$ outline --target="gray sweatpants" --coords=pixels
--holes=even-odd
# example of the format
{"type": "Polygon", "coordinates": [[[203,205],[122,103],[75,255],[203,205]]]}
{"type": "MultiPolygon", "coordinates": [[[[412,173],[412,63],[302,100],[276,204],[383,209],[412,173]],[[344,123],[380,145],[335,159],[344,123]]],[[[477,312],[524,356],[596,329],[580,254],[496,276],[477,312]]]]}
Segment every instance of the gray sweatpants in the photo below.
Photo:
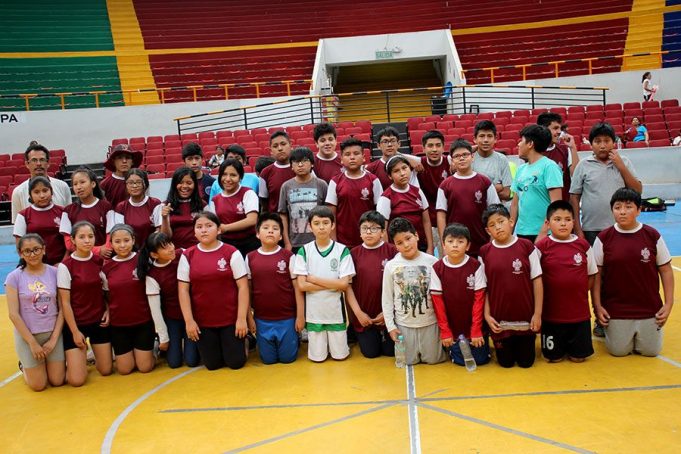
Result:
{"type": "Polygon", "coordinates": [[[411,328],[397,325],[404,338],[406,353],[406,361],[408,365],[413,365],[421,362],[429,364],[435,364],[445,361],[447,357],[440,343],[440,332],[437,323],[425,327],[415,328],[411,328]]]}
{"type": "Polygon", "coordinates": [[[634,352],[638,353],[644,356],[656,356],[660,353],[662,346],[662,330],[655,322],[655,318],[648,319],[611,319],[605,329],[605,337],[606,347],[610,354],[614,356],[625,356],[634,352]]]}

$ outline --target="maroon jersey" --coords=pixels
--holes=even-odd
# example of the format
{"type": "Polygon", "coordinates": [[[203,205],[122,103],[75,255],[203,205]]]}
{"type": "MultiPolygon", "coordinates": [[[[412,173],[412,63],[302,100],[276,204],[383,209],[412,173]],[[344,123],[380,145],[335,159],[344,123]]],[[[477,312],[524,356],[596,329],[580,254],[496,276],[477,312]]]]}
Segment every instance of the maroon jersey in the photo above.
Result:
{"type": "Polygon", "coordinates": [[[598,236],[594,246],[597,264],[601,267],[601,303],[612,319],[652,319],[663,305],[659,292],[659,282],[658,267],[667,263],[672,259],[658,231],[648,225],[642,224],[636,231],[620,231],[614,226],[603,230],[598,236]]]}
{"type": "Polygon", "coordinates": [[[382,160],[384,159],[378,159],[371,162],[365,166],[365,169],[370,172],[378,178],[381,184],[383,189],[385,190],[391,186],[392,182],[389,176],[385,170],[385,164],[387,163],[382,160]]]}
{"type": "Polygon", "coordinates": [[[162,309],[164,317],[175,320],[183,320],[183,316],[180,307],[178,293],[178,288],[177,271],[179,262],[182,255],[182,251],[176,248],[175,253],[175,258],[167,264],[163,266],[152,264],[148,272],[148,277],[154,280],[158,286],[158,293],[149,293],[149,288],[147,285],[147,294],[156,294],[160,295],[162,309]]]}
{"type": "Polygon", "coordinates": [[[159,199],[151,197],[145,197],[141,203],[137,204],[128,199],[117,204],[115,210],[118,215],[123,216],[117,221],[130,225],[133,229],[135,233],[135,241],[138,248],[142,247],[149,235],[155,231],[154,218],[153,214],[156,207],[161,204],[159,199]]]}
{"type": "Polygon", "coordinates": [[[125,201],[128,197],[125,179],[123,177],[119,177],[114,174],[112,174],[100,182],[100,187],[104,193],[106,200],[110,203],[112,207],[117,207],[119,203],[125,201]]]}
{"type": "MultiPolygon", "coordinates": [[[[257,213],[259,209],[259,203],[258,198],[254,191],[247,187],[242,186],[233,194],[227,195],[220,193],[214,196],[209,207],[209,211],[213,211],[218,217],[223,224],[229,224],[240,221],[246,218],[247,214],[253,212],[257,213]]],[[[251,237],[255,237],[256,232],[254,226],[238,231],[225,232],[221,236],[224,241],[242,240],[251,237]]]]}
{"type": "Polygon", "coordinates": [[[113,226],[114,220],[114,213],[111,205],[108,200],[101,199],[97,199],[92,205],[85,205],[79,202],[71,204],[64,208],[64,211],[60,225],[60,233],[70,235],[72,226],[80,221],[89,221],[95,228],[95,246],[101,246],[105,244],[107,234],[113,226]]]}
{"type": "MultiPolygon", "coordinates": [[[[352,288],[356,298],[360,307],[370,318],[374,318],[382,312],[382,287],[383,273],[385,265],[388,261],[395,257],[397,250],[392,244],[383,242],[379,247],[371,249],[361,245],[352,248],[351,255],[355,267],[356,273],[352,281],[352,288]]],[[[364,332],[364,327],[360,324],[352,310],[348,309],[350,320],[356,332],[364,332]]]]}
{"type": "Polygon", "coordinates": [[[562,200],[569,201],[569,190],[571,183],[569,160],[570,152],[569,148],[565,144],[551,145],[543,154],[550,159],[557,163],[563,173],[562,200]]]}
{"type": "Polygon", "coordinates": [[[59,266],[59,288],[70,290],[70,302],[77,325],[87,325],[101,322],[105,310],[105,304],[101,273],[102,273],[103,260],[100,256],[91,254],[89,259],[81,259],[72,255],[65,258],[59,266]],[[68,274],[64,273],[62,267],[66,270],[68,274]]]}
{"type": "Polygon", "coordinates": [[[292,252],[280,247],[276,252],[266,253],[258,249],[249,253],[246,262],[252,289],[252,304],[255,318],[266,320],[284,320],[296,317],[296,302],[294,289],[292,281],[294,278],[291,273],[291,261],[293,256],[292,252]]]}
{"type": "Polygon", "coordinates": [[[482,215],[489,204],[499,202],[496,192],[489,178],[479,173],[475,173],[469,177],[462,177],[458,175],[454,175],[446,179],[441,185],[438,194],[436,210],[446,212],[446,224],[457,222],[468,227],[471,235],[471,243],[469,251],[470,255],[477,255],[482,245],[489,242],[489,236],[482,222],[482,215]]]}
{"type": "Polygon", "coordinates": [[[146,289],[145,282],[137,278],[137,262],[136,256],[134,252],[131,256],[122,261],[114,259],[105,262],[102,270],[106,279],[106,284],[109,294],[110,325],[123,327],[142,324],[153,320],[146,295],[146,289]]]}
{"type": "Polygon", "coordinates": [[[336,221],[337,238],[339,242],[351,248],[362,243],[359,230],[359,219],[364,212],[375,209],[379,198],[382,192],[381,186],[376,176],[365,171],[360,178],[350,178],[344,173],[335,176],[329,184],[326,201],[328,205],[336,206],[336,221]]]}
{"type": "Polygon", "coordinates": [[[336,176],[342,172],[342,166],[339,155],[332,159],[327,159],[320,157],[318,153],[314,158],[314,172],[317,177],[328,183],[336,176]]]}
{"type": "Polygon", "coordinates": [[[189,201],[181,201],[179,204],[178,209],[170,213],[169,220],[172,232],[172,242],[176,248],[187,249],[197,244],[198,242],[194,232],[194,219],[189,201]]]}
{"type": "Polygon", "coordinates": [[[432,226],[436,226],[436,202],[438,190],[441,184],[447,177],[451,175],[450,170],[450,164],[447,158],[443,156],[438,165],[432,165],[426,156],[421,157],[421,163],[424,170],[418,173],[418,178],[419,184],[429,203],[429,214],[432,226]]]}
{"type": "Polygon", "coordinates": [[[60,227],[61,219],[64,209],[60,206],[52,204],[45,208],[39,208],[32,205],[20,211],[15,222],[14,232],[14,236],[21,237],[28,233],[34,233],[40,235],[43,239],[45,243],[45,262],[51,265],[55,265],[63,259],[66,252],[66,248],[63,235],[60,232],[60,227]]]}
{"type": "Polygon", "coordinates": [[[542,319],[554,323],[572,323],[590,320],[590,311],[588,298],[589,284],[589,276],[597,272],[590,246],[586,240],[575,237],[571,240],[561,242],[550,237],[546,237],[539,241],[536,246],[540,253],[544,297],[543,302],[542,319]]]}
{"type": "Polygon", "coordinates": [[[397,189],[391,185],[381,196],[377,205],[377,211],[390,221],[395,218],[402,217],[408,220],[414,225],[419,237],[419,246],[423,248],[427,245],[423,220],[423,212],[428,209],[428,203],[422,191],[413,185],[409,185],[407,189],[403,191],[397,189]]]}
{"type": "Polygon", "coordinates": [[[267,208],[268,212],[277,213],[278,211],[279,201],[281,186],[290,179],[296,177],[290,165],[282,165],[276,162],[264,168],[260,174],[259,197],[268,199],[267,208]]]}
{"type": "MultiPolygon", "coordinates": [[[[483,284],[475,281],[481,267],[480,262],[469,256],[462,265],[453,266],[446,263],[441,259],[433,265],[434,272],[439,281],[445,308],[447,323],[452,334],[455,339],[461,334],[470,339],[473,319],[473,308],[475,301],[475,291],[483,284]]],[[[434,290],[440,290],[431,287],[434,290]]]]}
{"type": "Polygon", "coordinates": [[[236,280],[246,276],[245,263],[239,252],[231,245],[222,242],[218,247],[211,251],[203,251],[198,244],[185,251],[178,267],[178,280],[190,283],[191,306],[195,321],[201,327],[224,327],[236,324],[238,309],[238,291],[236,280]]]}
{"type": "MultiPolygon", "coordinates": [[[[491,316],[499,322],[504,321],[523,321],[530,322],[534,312],[534,297],[532,280],[541,275],[541,269],[535,247],[528,239],[514,238],[510,244],[499,247],[493,242],[481,246],[479,257],[484,266],[491,316]]],[[[529,330],[525,332],[517,332],[503,331],[497,334],[491,333],[493,339],[498,340],[514,334],[532,334],[529,330]]]]}

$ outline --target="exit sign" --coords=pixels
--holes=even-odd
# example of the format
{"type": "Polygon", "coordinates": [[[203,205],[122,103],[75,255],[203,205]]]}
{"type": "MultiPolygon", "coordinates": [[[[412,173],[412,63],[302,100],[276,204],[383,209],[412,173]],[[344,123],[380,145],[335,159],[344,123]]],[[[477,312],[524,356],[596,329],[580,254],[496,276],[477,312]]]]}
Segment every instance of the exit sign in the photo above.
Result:
{"type": "Polygon", "coordinates": [[[377,60],[384,59],[390,59],[394,58],[394,52],[389,50],[378,50],[376,51],[375,52],[375,57],[377,60]]]}

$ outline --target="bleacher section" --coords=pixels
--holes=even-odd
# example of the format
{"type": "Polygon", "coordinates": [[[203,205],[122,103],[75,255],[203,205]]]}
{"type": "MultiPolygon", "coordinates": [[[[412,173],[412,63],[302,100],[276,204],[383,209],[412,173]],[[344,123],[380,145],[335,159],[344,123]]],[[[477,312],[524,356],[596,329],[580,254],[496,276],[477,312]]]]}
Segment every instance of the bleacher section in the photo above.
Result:
{"type": "MultiPolygon", "coordinates": [[[[672,12],[664,14],[664,20],[663,41],[662,50],[671,51],[681,51],[681,11],[677,12],[672,12]]],[[[671,53],[663,56],[662,67],[675,67],[681,65],[681,53],[671,53]]],[[[674,1],[668,0],[667,5],[677,4],[681,4],[681,1],[674,1]]]]}
{"type": "MultiPolygon", "coordinates": [[[[25,164],[24,153],[0,153],[0,201],[5,201],[10,200],[13,189],[30,177],[29,171],[25,164]]],[[[66,154],[64,150],[50,150],[50,160],[48,170],[48,176],[55,177],[63,168],[67,162],[66,154]]]]}

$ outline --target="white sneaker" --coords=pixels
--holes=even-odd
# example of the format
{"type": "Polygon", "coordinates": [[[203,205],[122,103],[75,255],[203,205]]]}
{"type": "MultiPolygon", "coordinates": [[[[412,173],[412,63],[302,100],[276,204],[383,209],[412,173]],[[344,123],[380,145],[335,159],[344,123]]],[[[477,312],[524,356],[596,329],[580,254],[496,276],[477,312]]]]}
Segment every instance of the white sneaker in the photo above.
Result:
{"type": "Polygon", "coordinates": [[[301,340],[303,342],[308,342],[308,331],[307,329],[303,329],[300,334],[301,340]]]}

